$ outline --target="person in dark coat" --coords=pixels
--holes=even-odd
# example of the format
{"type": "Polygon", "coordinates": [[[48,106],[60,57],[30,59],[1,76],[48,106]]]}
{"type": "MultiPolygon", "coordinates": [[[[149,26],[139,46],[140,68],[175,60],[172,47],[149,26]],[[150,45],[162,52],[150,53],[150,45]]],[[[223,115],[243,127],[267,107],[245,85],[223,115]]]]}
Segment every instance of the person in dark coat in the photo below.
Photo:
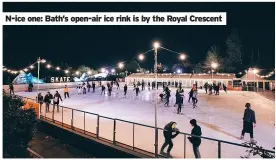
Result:
{"type": "Polygon", "coordinates": [[[101,96],[103,92],[105,96],[105,86],[103,84],[101,87],[102,89],[101,94],[101,96]]]}
{"type": "Polygon", "coordinates": [[[173,144],[172,139],[176,137],[179,133],[179,131],[176,127],[177,122],[171,122],[167,124],[164,128],[163,134],[165,139],[165,141],[161,148],[160,153],[164,155],[164,150],[167,146],[168,145],[170,146],[167,149],[167,156],[170,157],[171,157],[170,152],[173,147],[173,144]],[[172,133],[175,132],[175,134],[172,133]]]}
{"type": "Polygon", "coordinates": [[[93,94],[95,91],[95,82],[92,82],[92,84],[93,94]]]}
{"type": "Polygon", "coordinates": [[[40,92],[36,98],[37,101],[40,105],[40,114],[42,112],[41,109],[42,104],[43,106],[43,96],[41,94],[40,92]]]}
{"type": "Polygon", "coordinates": [[[53,109],[53,113],[55,109],[55,104],[57,107],[57,112],[59,112],[59,100],[63,101],[59,93],[58,92],[57,90],[56,93],[54,96],[53,109]]]}
{"type": "Polygon", "coordinates": [[[208,92],[208,85],[207,81],[204,85],[205,90],[206,94],[208,94],[207,90],[208,92]]]}
{"type": "Polygon", "coordinates": [[[86,87],[84,85],[82,89],[83,89],[83,94],[86,94],[86,87]]]}
{"type": "Polygon", "coordinates": [[[164,94],[162,92],[160,95],[159,93],[160,100],[163,101],[164,94]]]}
{"type": "Polygon", "coordinates": [[[33,84],[30,82],[29,81],[28,90],[30,92],[32,92],[33,84]]]}
{"type": "Polygon", "coordinates": [[[90,92],[91,85],[88,81],[87,84],[88,92],[90,92]]]}
{"type": "Polygon", "coordinates": [[[168,87],[166,87],[165,91],[166,101],[164,105],[168,107],[169,105],[169,99],[171,95],[170,96],[170,91],[168,87]]]}
{"type": "Polygon", "coordinates": [[[148,89],[150,92],[150,86],[151,88],[150,83],[150,82],[148,82],[148,89]]]}
{"type": "Polygon", "coordinates": [[[127,85],[125,83],[124,90],[124,96],[126,96],[127,92],[127,85]]]}
{"type": "Polygon", "coordinates": [[[134,88],[133,92],[135,89],[136,92],[136,96],[138,96],[140,91],[138,86],[135,87],[137,88],[134,88]]]}
{"type": "Polygon", "coordinates": [[[245,112],[244,110],[243,123],[243,129],[241,134],[241,138],[239,139],[243,139],[245,133],[249,133],[250,135],[250,141],[252,142],[256,142],[254,141],[253,132],[253,123],[255,128],[256,124],[255,112],[251,109],[251,107],[250,103],[246,103],[245,108],[246,106],[245,112]]]}
{"type": "Polygon", "coordinates": [[[119,82],[118,81],[116,82],[117,90],[119,89],[120,90],[119,82]]]}
{"type": "Polygon", "coordinates": [[[49,112],[49,106],[51,102],[51,97],[50,92],[46,92],[48,93],[44,96],[44,100],[43,100],[46,105],[46,112],[49,112]]]}
{"type": "Polygon", "coordinates": [[[12,83],[9,84],[10,95],[13,94],[14,96],[14,87],[12,83]]]}
{"type": "Polygon", "coordinates": [[[223,84],[223,89],[227,94],[227,88],[225,84],[223,84]]]}
{"type": "Polygon", "coordinates": [[[197,121],[194,119],[193,118],[190,122],[190,124],[191,124],[193,128],[191,132],[191,135],[196,135],[189,137],[188,138],[191,143],[192,143],[193,147],[193,153],[194,151],[195,158],[201,158],[199,150],[199,147],[201,143],[201,138],[198,137],[194,137],[197,136],[201,136],[202,135],[201,128],[201,127],[197,125],[197,121]]]}
{"type": "Polygon", "coordinates": [[[145,83],[143,79],[142,82],[142,91],[145,90],[145,83]]]}
{"type": "Polygon", "coordinates": [[[192,99],[193,95],[193,87],[189,93],[188,92],[189,97],[188,101],[190,104],[190,99],[192,99]]]}
{"type": "Polygon", "coordinates": [[[177,110],[177,114],[180,114],[181,112],[182,103],[181,99],[181,95],[177,90],[176,95],[176,103],[178,106],[177,110]]]}
{"type": "Polygon", "coordinates": [[[111,96],[112,89],[112,85],[109,85],[108,88],[108,96],[111,96]]]}

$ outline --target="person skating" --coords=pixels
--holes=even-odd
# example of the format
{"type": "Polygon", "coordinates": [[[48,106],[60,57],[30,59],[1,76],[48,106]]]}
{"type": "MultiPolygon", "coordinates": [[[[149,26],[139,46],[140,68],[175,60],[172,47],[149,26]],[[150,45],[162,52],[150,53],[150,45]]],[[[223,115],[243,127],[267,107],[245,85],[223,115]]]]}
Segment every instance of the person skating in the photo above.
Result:
{"type": "Polygon", "coordinates": [[[83,89],[83,94],[86,94],[86,87],[84,85],[82,89],[83,89]]]}
{"type": "Polygon", "coordinates": [[[14,96],[14,87],[12,83],[9,84],[10,95],[13,94],[14,96]]]}
{"type": "Polygon", "coordinates": [[[81,86],[80,84],[77,88],[78,94],[81,94],[82,90],[81,92],[81,86]]]}
{"type": "Polygon", "coordinates": [[[32,92],[33,84],[30,82],[29,81],[28,90],[30,92],[32,92]]]}
{"type": "Polygon", "coordinates": [[[163,101],[164,94],[162,92],[160,95],[159,93],[160,100],[163,101]]]}
{"type": "Polygon", "coordinates": [[[150,83],[150,82],[148,82],[148,89],[150,92],[150,86],[151,88],[150,83]]]}
{"type": "Polygon", "coordinates": [[[87,83],[87,88],[89,93],[90,91],[91,85],[88,81],[87,83]]]}
{"type": "Polygon", "coordinates": [[[67,86],[68,85],[65,85],[64,90],[64,99],[66,99],[66,97],[70,98],[69,95],[69,90],[67,86]]]}
{"type": "Polygon", "coordinates": [[[46,92],[48,93],[44,96],[44,100],[43,100],[46,106],[46,112],[49,112],[49,107],[51,103],[51,99],[50,92],[46,92]]]}
{"type": "Polygon", "coordinates": [[[192,99],[193,95],[193,90],[194,92],[193,87],[188,94],[189,96],[188,102],[190,103],[190,99],[192,99]]]}
{"type": "Polygon", "coordinates": [[[152,81],[152,91],[154,89],[155,85],[154,81],[153,83],[152,81]]]}
{"type": "Polygon", "coordinates": [[[179,88],[179,92],[182,96],[181,97],[181,102],[182,104],[181,105],[185,104],[184,103],[184,90],[181,86],[181,84],[180,82],[179,88]]]}
{"type": "Polygon", "coordinates": [[[197,94],[198,94],[196,89],[195,91],[194,89],[193,94],[192,100],[193,102],[193,108],[197,107],[196,103],[197,104],[198,103],[197,94]]]}
{"type": "Polygon", "coordinates": [[[124,96],[126,96],[127,92],[127,85],[125,83],[124,88],[124,96]]]}
{"type": "Polygon", "coordinates": [[[158,91],[159,84],[157,82],[157,89],[158,91]]]}
{"type": "Polygon", "coordinates": [[[120,90],[119,82],[118,81],[116,82],[117,90],[119,89],[120,90]]]}
{"type": "Polygon", "coordinates": [[[145,90],[145,83],[143,79],[142,82],[142,91],[145,90]]]}
{"type": "Polygon", "coordinates": [[[92,84],[93,94],[95,91],[95,82],[92,82],[92,84]]]}
{"type": "Polygon", "coordinates": [[[43,96],[41,94],[40,92],[36,98],[37,102],[41,105],[39,105],[40,109],[40,114],[42,112],[41,109],[41,108],[43,104],[43,96]]]}
{"type": "Polygon", "coordinates": [[[136,83],[134,81],[133,84],[134,88],[136,88],[136,83]]]}
{"type": "Polygon", "coordinates": [[[134,88],[133,92],[135,89],[136,92],[136,96],[138,96],[140,91],[139,87],[137,86],[138,87],[134,88]]]}
{"type": "Polygon", "coordinates": [[[223,84],[223,89],[227,94],[227,88],[225,84],[223,84]]]}
{"type": "Polygon", "coordinates": [[[53,109],[53,113],[55,109],[55,104],[57,107],[57,112],[59,112],[59,100],[63,101],[59,93],[58,92],[57,90],[56,93],[54,96],[53,109]]]}
{"type": "Polygon", "coordinates": [[[243,123],[243,127],[240,139],[243,139],[245,133],[249,133],[250,135],[250,142],[255,143],[253,132],[253,126],[256,127],[256,122],[255,113],[251,108],[251,107],[250,103],[246,103],[245,108],[246,106],[245,112],[244,110],[243,123]]]}
{"type": "Polygon", "coordinates": [[[111,96],[112,89],[112,85],[109,85],[108,88],[108,96],[111,96]]]}
{"type": "Polygon", "coordinates": [[[172,139],[176,137],[179,133],[179,131],[176,127],[177,122],[171,122],[167,124],[164,128],[163,134],[165,139],[165,141],[161,148],[160,153],[160,154],[165,155],[168,157],[172,157],[170,153],[171,149],[173,148],[173,144],[172,139]],[[167,149],[167,153],[164,153],[164,149],[169,145],[169,147],[167,149]],[[175,134],[172,133],[175,132],[175,134]]]}
{"type": "Polygon", "coordinates": [[[208,85],[207,81],[204,85],[204,88],[207,95],[208,93],[208,85]]]}
{"type": "Polygon", "coordinates": [[[212,85],[210,83],[209,88],[209,95],[213,94],[212,93],[212,85]]]}
{"type": "Polygon", "coordinates": [[[193,128],[191,132],[192,133],[190,134],[195,136],[188,137],[189,141],[191,142],[193,146],[193,150],[195,158],[201,158],[200,152],[199,151],[199,147],[201,143],[201,138],[199,137],[194,137],[196,136],[200,136],[202,135],[201,128],[201,127],[197,125],[197,121],[195,119],[191,119],[193,120],[190,120],[190,123],[193,128]]]}
{"type": "Polygon", "coordinates": [[[101,87],[101,95],[104,93],[105,96],[105,86],[103,84],[101,87]]]}
{"type": "MultiPolygon", "coordinates": [[[[175,99],[176,99],[175,102],[174,108],[175,107],[179,104],[177,103],[182,101],[181,100],[181,96],[180,97],[177,95],[180,94],[178,89],[176,90],[175,99]],[[178,98],[179,98],[180,98],[179,100],[178,98]]],[[[164,88],[164,90],[165,90],[165,89],[164,88]]]]}
{"type": "Polygon", "coordinates": [[[170,91],[168,87],[167,86],[165,91],[166,101],[164,105],[168,107],[169,105],[170,91]]]}
{"type": "Polygon", "coordinates": [[[177,114],[180,114],[181,113],[182,103],[181,99],[181,95],[177,90],[176,95],[176,103],[178,107],[177,110],[177,114]]]}

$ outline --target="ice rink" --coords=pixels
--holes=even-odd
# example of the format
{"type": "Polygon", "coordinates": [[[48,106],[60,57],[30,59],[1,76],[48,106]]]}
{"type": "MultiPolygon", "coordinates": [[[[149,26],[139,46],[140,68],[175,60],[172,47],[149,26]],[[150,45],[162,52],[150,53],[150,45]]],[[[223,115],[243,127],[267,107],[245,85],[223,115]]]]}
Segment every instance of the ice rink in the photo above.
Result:
{"type": "MultiPolygon", "coordinates": [[[[171,121],[177,122],[177,127],[181,132],[190,133],[192,128],[189,123],[190,119],[196,119],[202,130],[202,136],[233,142],[240,144],[245,141],[237,139],[240,137],[242,128],[242,120],[245,107],[245,103],[249,102],[255,112],[257,124],[254,130],[254,136],[257,143],[267,149],[271,150],[275,145],[275,102],[252,92],[228,91],[228,94],[221,90],[219,96],[213,95],[206,95],[204,91],[199,89],[198,102],[197,108],[193,109],[192,104],[188,102],[188,93],[190,89],[185,89],[185,97],[181,115],[177,114],[177,107],[173,106],[175,102],[175,89],[171,87],[170,107],[164,107],[162,102],[158,102],[158,127],[162,128],[171,121]]],[[[63,101],[60,105],[84,111],[95,113],[107,117],[116,118],[139,123],[154,126],[154,100],[155,90],[148,91],[146,86],[146,91],[142,91],[137,98],[132,87],[128,87],[128,92],[126,97],[123,96],[122,85],[120,91],[113,87],[113,92],[111,97],[104,95],[100,95],[100,88],[97,88],[95,93],[87,92],[87,95],[78,95],[75,88],[69,88],[70,98],[63,101]]],[[[154,152],[154,130],[149,128],[145,128],[141,126],[135,126],[135,147],[141,148],[148,151],[154,152]]],[[[116,140],[127,144],[132,145],[132,125],[127,123],[119,122],[116,127],[116,140]]],[[[96,127],[96,116],[88,115],[85,118],[86,122],[84,127],[83,121],[84,117],[83,114],[74,112],[74,118],[73,122],[76,127],[83,129],[90,130],[95,133],[96,127]]],[[[236,146],[232,146],[228,144],[222,144],[221,154],[222,158],[237,158],[246,155],[245,148],[236,146]]],[[[217,154],[218,146],[217,142],[207,140],[203,140],[200,149],[202,158],[216,158],[217,154]]],[[[112,140],[113,121],[101,118],[100,121],[100,136],[112,140]]],[[[173,140],[174,144],[171,154],[175,157],[183,157],[184,143],[184,136],[180,135],[173,140]]],[[[71,111],[64,109],[64,123],[71,124],[71,111]]],[[[18,92],[15,94],[27,97],[35,98],[36,92],[18,92]]],[[[187,153],[186,157],[193,158],[192,146],[187,139],[187,153]]],[[[159,150],[164,142],[162,131],[159,131],[159,150]]],[[[60,119],[62,113],[55,113],[55,118],[60,119]]],[[[246,134],[244,140],[249,141],[249,134],[246,134]]],[[[63,89],[58,89],[63,99],[63,89]]],[[[51,88],[50,92],[54,94],[56,90],[51,88]]],[[[40,91],[44,97],[47,91],[40,91]]],[[[161,86],[158,91],[158,96],[162,91],[161,86]]],[[[42,109],[42,114],[45,114],[45,109],[42,109]]],[[[50,118],[52,113],[47,113],[50,118]]],[[[49,110],[52,111],[52,105],[49,110]]]]}

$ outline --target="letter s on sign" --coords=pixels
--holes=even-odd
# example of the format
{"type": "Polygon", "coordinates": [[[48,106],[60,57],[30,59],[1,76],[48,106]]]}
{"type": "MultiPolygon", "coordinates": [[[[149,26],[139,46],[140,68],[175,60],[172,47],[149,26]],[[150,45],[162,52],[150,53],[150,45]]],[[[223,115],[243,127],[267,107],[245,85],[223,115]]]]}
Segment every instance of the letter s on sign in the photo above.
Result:
{"type": "Polygon", "coordinates": [[[54,83],[54,77],[51,77],[51,82],[54,83]]]}

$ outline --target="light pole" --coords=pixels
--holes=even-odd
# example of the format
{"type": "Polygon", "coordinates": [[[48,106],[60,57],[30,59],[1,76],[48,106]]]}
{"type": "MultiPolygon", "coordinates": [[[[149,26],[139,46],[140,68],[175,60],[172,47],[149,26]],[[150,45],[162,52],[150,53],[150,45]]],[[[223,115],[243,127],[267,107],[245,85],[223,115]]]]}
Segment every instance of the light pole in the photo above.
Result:
{"type": "MultiPolygon", "coordinates": [[[[38,100],[39,85],[40,73],[40,60],[41,60],[39,56],[38,60],[38,64],[37,62],[38,66],[38,74],[37,87],[37,102],[38,100]]],[[[39,111],[38,116],[40,119],[41,106],[40,102],[39,104],[39,111]]]]}
{"type": "Polygon", "coordinates": [[[246,74],[246,80],[247,92],[248,90],[248,70],[245,70],[246,74]]]}
{"type": "Polygon", "coordinates": [[[212,74],[212,85],[214,82],[213,82],[213,72],[215,71],[213,69],[216,69],[218,67],[218,64],[214,62],[211,63],[211,71],[212,73],[211,74],[212,74]],[[212,68],[214,68],[212,69],[212,68]]]}
{"type": "Polygon", "coordinates": [[[154,65],[155,73],[155,90],[156,88],[155,93],[155,156],[157,159],[158,155],[158,135],[157,120],[157,68],[158,70],[157,66],[158,62],[157,61],[157,50],[159,47],[159,43],[157,42],[154,43],[155,55],[155,67],[154,65]]]}
{"type": "MultiPolygon", "coordinates": [[[[254,78],[254,89],[255,87],[255,76],[259,71],[259,70],[254,68],[253,70],[254,78]]],[[[256,85],[256,92],[257,90],[257,83],[256,85]]]]}

